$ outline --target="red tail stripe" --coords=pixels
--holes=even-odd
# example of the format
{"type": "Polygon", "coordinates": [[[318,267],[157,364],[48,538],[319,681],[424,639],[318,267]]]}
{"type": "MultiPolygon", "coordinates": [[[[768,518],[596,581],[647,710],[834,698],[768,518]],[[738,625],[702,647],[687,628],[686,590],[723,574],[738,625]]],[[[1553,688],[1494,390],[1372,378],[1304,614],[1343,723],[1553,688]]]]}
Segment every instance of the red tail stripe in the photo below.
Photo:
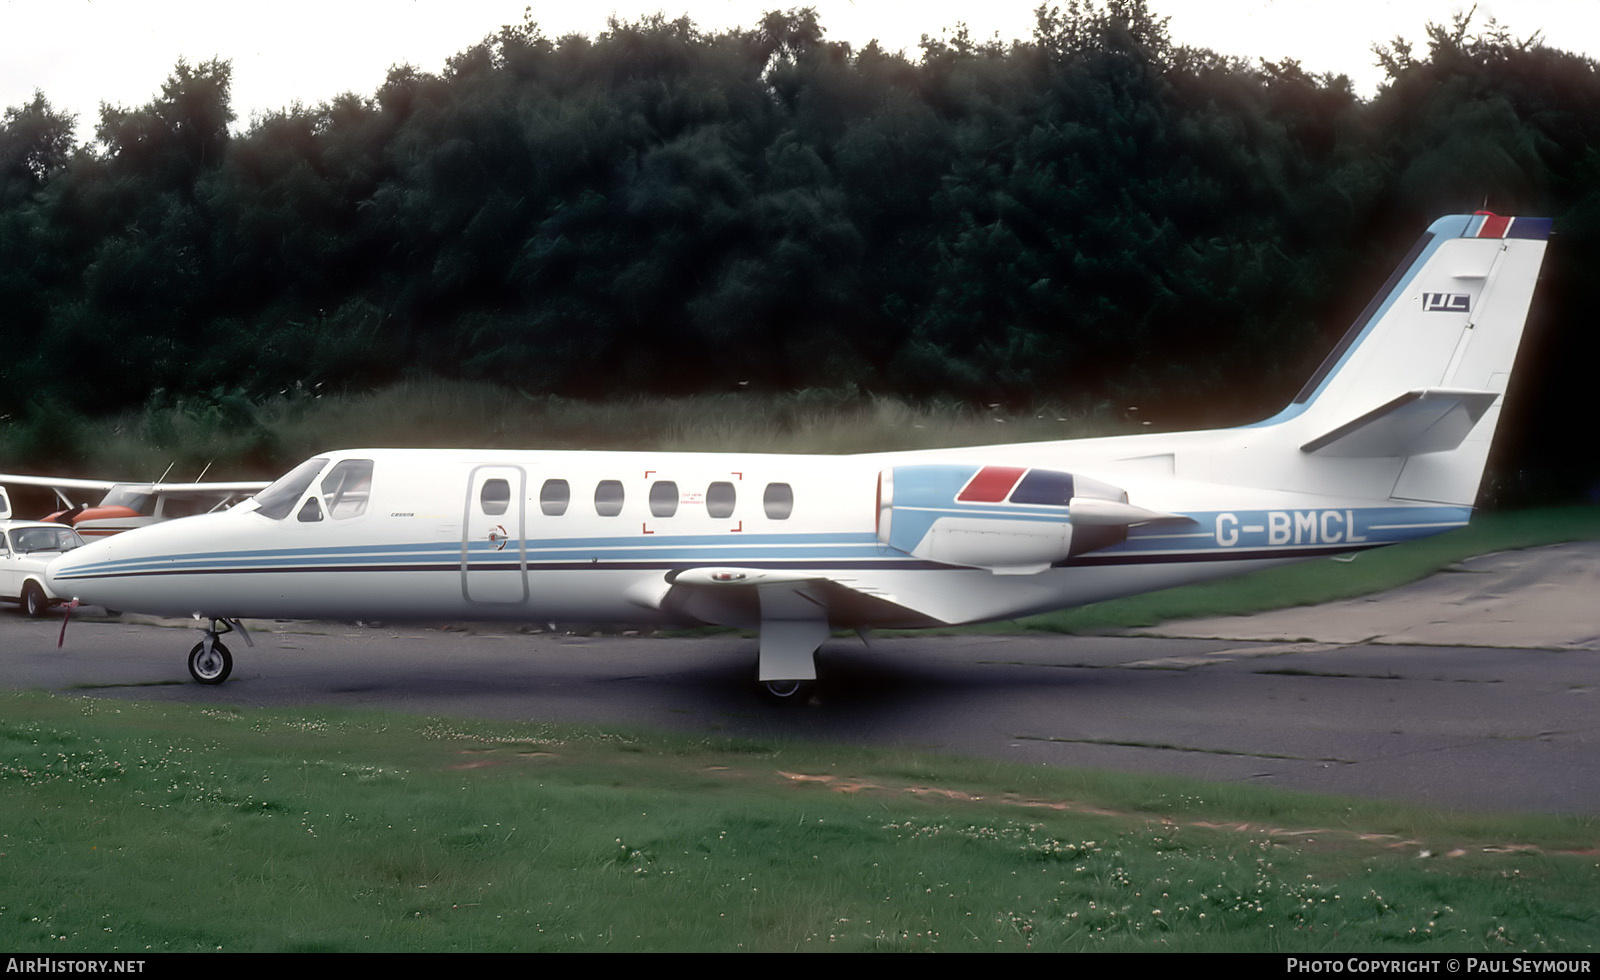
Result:
{"type": "Polygon", "coordinates": [[[1503,238],[1513,219],[1492,214],[1486,214],[1478,235],[1481,238],[1503,238]]]}

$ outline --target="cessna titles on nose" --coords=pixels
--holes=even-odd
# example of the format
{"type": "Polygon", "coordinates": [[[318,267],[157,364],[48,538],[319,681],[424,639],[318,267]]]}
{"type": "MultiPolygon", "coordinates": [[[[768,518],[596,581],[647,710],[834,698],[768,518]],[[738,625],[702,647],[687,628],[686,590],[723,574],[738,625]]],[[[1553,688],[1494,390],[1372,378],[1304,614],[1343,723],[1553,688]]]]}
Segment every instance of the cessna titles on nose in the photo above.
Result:
{"type": "Polygon", "coordinates": [[[1313,510],[1246,512],[1243,517],[1231,512],[1218,513],[1215,522],[1215,539],[1220,546],[1231,547],[1243,543],[1250,546],[1360,544],[1368,539],[1358,532],[1354,510],[1340,510],[1313,510]]]}

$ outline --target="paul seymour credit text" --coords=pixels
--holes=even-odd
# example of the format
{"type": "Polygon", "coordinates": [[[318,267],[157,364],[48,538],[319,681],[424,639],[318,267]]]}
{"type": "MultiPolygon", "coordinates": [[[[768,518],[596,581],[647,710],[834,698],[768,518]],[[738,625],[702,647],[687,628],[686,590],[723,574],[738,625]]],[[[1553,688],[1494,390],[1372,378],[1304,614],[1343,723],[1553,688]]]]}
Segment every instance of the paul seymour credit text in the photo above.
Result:
{"type": "Polygon", "coordinates": [[[1439,957],[1419,956],[1398,958],[1377,956],[1321,957],[1304,958],[1291,956],[1286,959],[1286,972],[1314,974],[1350,973],[1357,974],[1391,973],[1488,974],[1591,974],[1592,960],[1587,957],[1550,956],[1530,957],[1507,955],[1488,957],[1466,956],[1449,956],[1439,957]]]}

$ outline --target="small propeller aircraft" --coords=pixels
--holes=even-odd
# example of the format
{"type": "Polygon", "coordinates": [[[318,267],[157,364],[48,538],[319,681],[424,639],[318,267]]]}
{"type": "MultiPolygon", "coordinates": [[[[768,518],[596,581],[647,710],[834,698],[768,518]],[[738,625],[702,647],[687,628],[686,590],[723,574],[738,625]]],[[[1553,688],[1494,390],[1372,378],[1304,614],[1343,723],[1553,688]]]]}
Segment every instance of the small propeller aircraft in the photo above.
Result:
{"type": "Polygon", "coordinates": [[[758,679],[776,696],[791,696],[816,678],[813,653],[834,628],[923,627],[1007,618],[1413,539],[1463,526],[1469,520],[1550,231],[1551,221],[1479,213],[1436,220],[1298,395],[1272,419],[1238,428],[928,451],[831,456],[690,453],[367,449],[319,454],[232,510],[144,528],[90,544],[52,562],[48,579],[54,592],[121,609],[211,620],[188,660],[195,681],[219,684],[231,671],[232,656],[219,638],[246,617],[570,620],[723,625],[759,629],[758,679]]]}
{"type": "Polygon", "coordinates": [[[175,518],[224,509],[269,485],[264,481],[217,482],[130,482],[0,473],[0,518],[11,516],[12,505],[4,489],[9,485],[46,488],[52,492],[63,508],[46,516],[42,520],[70,525],[84,537],[101,537],[175,518]],[[67,495],[89,492],[102,494],[98,504],[76,503],[67,495]]]}

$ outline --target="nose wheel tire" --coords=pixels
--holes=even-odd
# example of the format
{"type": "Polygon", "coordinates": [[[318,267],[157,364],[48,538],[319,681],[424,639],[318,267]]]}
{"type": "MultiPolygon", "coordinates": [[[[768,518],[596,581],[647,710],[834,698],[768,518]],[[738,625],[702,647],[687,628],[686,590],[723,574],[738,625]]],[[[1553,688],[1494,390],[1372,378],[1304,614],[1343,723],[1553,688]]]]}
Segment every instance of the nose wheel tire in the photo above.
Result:
{"type": "Polygon", "coordinates": [[[218,640],[198,642],[190,652],[188,659],[189,672],[197,683],[210,685],[219,684],[226,680],[230,673],[233,665],[231,654],[225,645],[218,640]]]}

